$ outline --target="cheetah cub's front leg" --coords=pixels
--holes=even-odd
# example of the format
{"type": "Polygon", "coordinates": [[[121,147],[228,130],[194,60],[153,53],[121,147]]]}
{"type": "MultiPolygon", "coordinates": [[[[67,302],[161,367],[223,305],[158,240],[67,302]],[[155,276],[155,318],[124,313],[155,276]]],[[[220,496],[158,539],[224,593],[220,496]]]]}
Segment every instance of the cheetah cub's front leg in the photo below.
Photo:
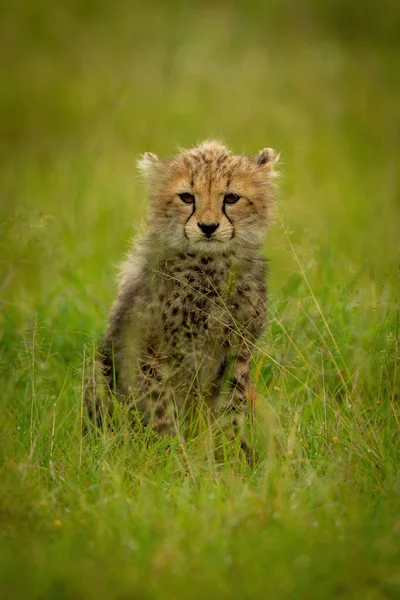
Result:
{"type": "Polygon", "coordinates": [[[231,415],[231,422],[234,436],[239,438],[242,448],[249,452],[251,445],[245,432],[245,422],[247,417],[253,414],[255,395],[255,388],[250,376],[251,370],[251,355],[248,351],[245,356],[242,355],[236,358],[234,363],[231,381],[230,380],[231,387],[227,409],[231,415]]]}

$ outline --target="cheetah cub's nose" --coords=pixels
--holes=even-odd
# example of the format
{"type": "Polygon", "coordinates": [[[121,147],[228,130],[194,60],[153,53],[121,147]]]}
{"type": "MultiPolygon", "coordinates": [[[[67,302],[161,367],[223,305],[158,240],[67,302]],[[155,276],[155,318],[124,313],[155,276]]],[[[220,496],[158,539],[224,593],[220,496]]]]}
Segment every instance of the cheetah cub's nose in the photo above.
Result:
{"type": "Polygon", "coordinates": [[[204,223],[198,223],[199,227],[206,236],[209,237],[214,233],[219,226],[219,223],[210,223],[212,224],[204,223]]]}

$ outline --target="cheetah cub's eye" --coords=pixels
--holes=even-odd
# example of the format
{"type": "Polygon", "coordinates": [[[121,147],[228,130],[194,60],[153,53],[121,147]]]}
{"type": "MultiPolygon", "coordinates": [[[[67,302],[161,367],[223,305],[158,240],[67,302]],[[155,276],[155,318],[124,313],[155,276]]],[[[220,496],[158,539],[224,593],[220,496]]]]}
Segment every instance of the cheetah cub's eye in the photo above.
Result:
{"type": "Polygon", "coordinates": [[[237,194],[231,193],[224,195],[224,203],[227,204],[232,205],[238,202],[240,198],[241,197],[237,194]]]}
{"type": "Polygon", "coordinates": [[[186,204],[193,204],[195,201],[195,196],[189,193],[180,193],[182,194],[178,194],[181,200],[186,204]]]}

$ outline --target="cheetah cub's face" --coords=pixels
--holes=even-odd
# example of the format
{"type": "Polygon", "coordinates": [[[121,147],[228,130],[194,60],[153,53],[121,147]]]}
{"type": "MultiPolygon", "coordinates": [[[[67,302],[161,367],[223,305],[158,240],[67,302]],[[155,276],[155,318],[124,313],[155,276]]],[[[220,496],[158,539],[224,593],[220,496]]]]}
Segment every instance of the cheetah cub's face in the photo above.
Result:
{"type": "Polygon", "coordinates": [[[277,161],[274,151],[268,148],[261,150],[256,156],[250,157],[232,155],[228,149],[217,141],[207,141],[192,150],[184,151],[168,162],[162,161],[154,154],[146,153],[138,164],[150,187],[151,209],[150,225],[163,239],[167,245],[182,251],[206,254],[213,254],[242,248],[249,249],[259,246],[267,225],[272,201],[273,181],[275,175],[274,166],[277,161]]]}

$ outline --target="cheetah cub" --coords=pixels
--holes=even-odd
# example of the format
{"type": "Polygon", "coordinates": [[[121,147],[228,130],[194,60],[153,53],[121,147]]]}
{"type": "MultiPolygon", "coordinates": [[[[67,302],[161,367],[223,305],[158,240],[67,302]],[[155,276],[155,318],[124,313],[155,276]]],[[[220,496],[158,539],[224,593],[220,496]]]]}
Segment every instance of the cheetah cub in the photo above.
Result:
{"type": "Polygon", "coordinates": [[[118,295],[113,305],[105,337],[101,345],[94,376],[87,393],[86,404],[90,417],[99,422],[111,408],[110,390],[118,400],[137,410],[144,424],[150,424],[157,433],[174,434],[180,421],[184,422],[196,407],[205,407],[210,415],[230,413],[235,427],[240,429],[252,395],[250,375],[252,351],[263,328],[266,316],[266,264],[261,247],[271,208],[276,158],[274,151],[268,148],[251,157],[234,155],[218,141],[207,141],[193,149],[182,152],[169,161],[163,161],[151,153],[146,153],[138,164],[148,185],[150,210],[147,233],[128,256],[121,270],[118,295]]]}

